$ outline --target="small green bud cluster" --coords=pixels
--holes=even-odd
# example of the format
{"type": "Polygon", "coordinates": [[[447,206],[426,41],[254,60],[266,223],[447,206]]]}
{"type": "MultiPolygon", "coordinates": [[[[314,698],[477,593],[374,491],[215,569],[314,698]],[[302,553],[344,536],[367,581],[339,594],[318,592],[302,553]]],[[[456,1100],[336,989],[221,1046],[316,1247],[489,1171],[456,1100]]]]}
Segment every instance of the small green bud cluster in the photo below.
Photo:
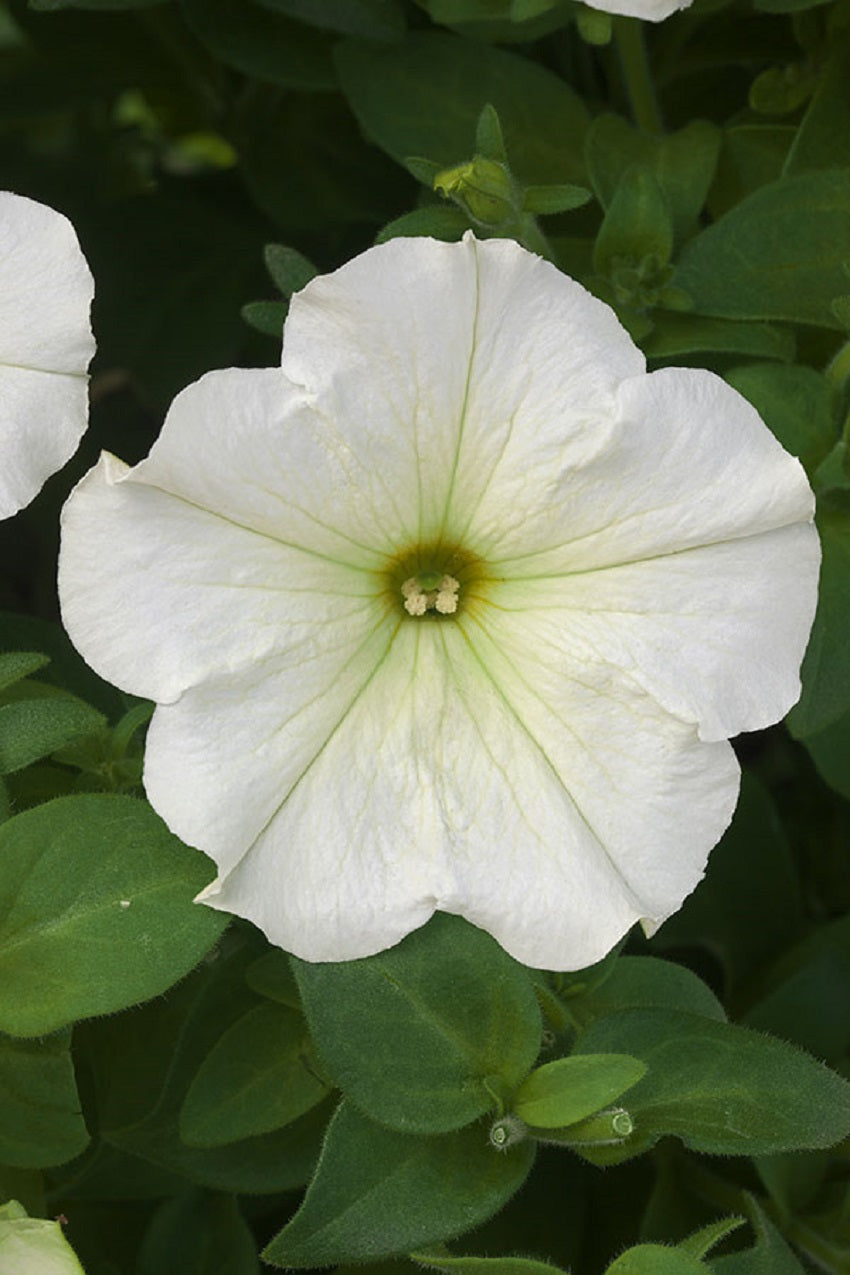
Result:
{"type": "Polygon", "coordinates": [[[536,220],[537,216],[566,212],[581,206],[590,200],[591,192],[583,187],[567,184],[534,186],[521,184],[510,167],[498,114],[492,105],[487,103],[480,114],[476,129],[475,150],[472,158],[447,167],[419,158],[408,159],[407,166],[416,177],[454,203],[480,233],[514,238],[522,245],[550,259],[552,255],[549,245],[536,220]]]}

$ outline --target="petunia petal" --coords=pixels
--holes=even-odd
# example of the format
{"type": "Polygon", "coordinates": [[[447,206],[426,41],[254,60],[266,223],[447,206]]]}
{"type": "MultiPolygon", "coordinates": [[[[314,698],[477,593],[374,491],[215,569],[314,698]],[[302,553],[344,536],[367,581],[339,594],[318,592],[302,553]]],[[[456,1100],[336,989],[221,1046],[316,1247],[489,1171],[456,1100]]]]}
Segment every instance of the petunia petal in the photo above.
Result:
{"type": "Polygon", "coordinates": [[[672,714],[697,724],[702,740],[725,739],[744,731],[761,729],[782,717],[800,696],[799,666],[815,610],[820,549],[816,531],[810,523],[797,523],[768,532],[613,567],[555,577],[544,576],[504,583],[492,590],[491,599],[500,612],[500,631],[520,650],[530,634],[545,635],[554,645],[565,639],[584,646],[586,657],[620,670],[672,714]]]}
{"type": "MultiPolygon", "coordinates": [[[[814,499],[801,465],[782,448],[747,401],[713,373],[699,369],[669,368],[621,382],[608,427],[601,431],[599,445],[576,465],[571,458],[555,458],[536,493],[541,510],[524,524],[499,522],[499,501],[518,498],[514,481],[500,472],[492,486],[491,503],[477,512],[470,532],[497,574],[508,577],[578,572],[675,553],[692,547],[745,537],[813,518],[814,499]]],[[[546,451],[545,423],[540,421],[541,450],[546,451]]]]}
{"type": "Polygon", "coordinates": [[[306,699],[322,690],[332,714],[340,667],[382,625],[383,613],[372,592],[364,596],[361,574],[335,564],[322,562],[144,485],[114,479],[115,460],[107,457],[86,479],[66,508],[60,580],[65,626],[92,663],[122,689],[169,704],[189,688],[221,676],[226,684],[240,673],[258,679],[289,676],[293,683],[277,711],[284,717],[303,695],[306,699]],[[102,555],[109,552],[109,572],[102,574],[102,555]],[[147,621],[138,627],[134,617],[142,615],[147,621]]]}
{"type": "Polygon", "coordinates": [[[0,366],[0,519],[7,519],[31,502],[49,476],[59,470],[74,453],[87,424],[88,412],[88,386],[85,377],[10,366],[0,366]]]}
{"type": "Polygon", "coordinates": [[[690,7],[693,0],[593,0],[589,7],[608,13],[659,23],[679,10],[690,7]]]}
{"type": "MultiPolygon", "coordinates": [[[[737,794],[738,770],[728,744],[699,744],[693,730],[665,714],[638,688],[626,688],[595,669],[590,685],[563,675],[547,650],[543,683],[530,691],[496,646],[456,624],[404,624],[373,678],[239,864],[203,892],[203,902],[250,917],[275,942],[310,960],[345,959],[381,950],[427,919],[434,909],[457,912],[492,932],[519,960],[551,968],[569,968],[595,961],[640,917],[660,921],[677,907],[699,879],[708,851],[729,821],[737,794]],[[680,835],[684,820],[695,830],[686,840],[680,835]]],[[[239,750],[230,743],[227,727],[234,717],[209,701],[195,705],[194,720],[179,735],[157,738],[162,774],[174,763],[187,736],[204,739],[194,750],[189,788],[227,773],[239,750]]]]}
{"type": "Polygon", "coordinates": [[[541,495],[538,471],[566,457],[574,464],[604,448],[612,398],[621,380],[643,372],[644,359],[608,308],[551,265],[507,240],[477,241],[468,235],[460,246],[423,239],[395,240],[366,252],[331,275],[316,280],[294,297],[284,333],[282,366],[288,375],[314,395],[317,409],[330,418],[398,501],[397,517],[381,519],[389,541],[462,541],[473,513],[498,478],[499,518],[514,527],[532,514],[528,497],[541,495]],[[521,508],[502,497],[521,497],[521,508]]]}
{"type": "Polygon", "coordinates": [[[61,467],[73,454],[87,423],[86,369],[95,349],[88,317],[94,284],[72,227],[64,216],[28,198],[0,191],[0,457],[0,518],[10,517],[33,498],[47,477],[61,467]]]}

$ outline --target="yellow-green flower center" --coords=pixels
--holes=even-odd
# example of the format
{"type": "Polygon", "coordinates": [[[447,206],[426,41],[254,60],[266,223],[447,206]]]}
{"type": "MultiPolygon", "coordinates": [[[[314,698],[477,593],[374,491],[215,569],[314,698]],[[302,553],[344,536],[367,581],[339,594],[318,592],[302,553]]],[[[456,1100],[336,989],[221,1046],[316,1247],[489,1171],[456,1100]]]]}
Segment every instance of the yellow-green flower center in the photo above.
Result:
{"type": "Polygon", "coordinates": [[[385,571],[385,587],[387,596],[396,608],[400,605],[406,617],[425,618],[446,618],[458,615],[481,590],[470,592],[471,586],[483,581],[483,565],[477,557],[460,547],[437,543],[418,546],[401,552],[388,562],[385,571]]]}

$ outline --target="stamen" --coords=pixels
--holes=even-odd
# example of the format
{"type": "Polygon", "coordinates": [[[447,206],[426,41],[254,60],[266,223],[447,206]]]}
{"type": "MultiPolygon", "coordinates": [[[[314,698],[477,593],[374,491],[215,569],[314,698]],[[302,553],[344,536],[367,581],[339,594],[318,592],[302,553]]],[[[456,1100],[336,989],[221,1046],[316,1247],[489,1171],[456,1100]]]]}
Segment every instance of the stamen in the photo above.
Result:
{"type": "Polygon", "coordinates": [[[447,575],[440,576],[435,572],[423,572],[406,580],[401,585],[405,611],[412,616],[420,616],[425,614],[427,610],[435,609],[438,613],[448,615],[457,612],[459,584],[457,580],[447,575]]]}

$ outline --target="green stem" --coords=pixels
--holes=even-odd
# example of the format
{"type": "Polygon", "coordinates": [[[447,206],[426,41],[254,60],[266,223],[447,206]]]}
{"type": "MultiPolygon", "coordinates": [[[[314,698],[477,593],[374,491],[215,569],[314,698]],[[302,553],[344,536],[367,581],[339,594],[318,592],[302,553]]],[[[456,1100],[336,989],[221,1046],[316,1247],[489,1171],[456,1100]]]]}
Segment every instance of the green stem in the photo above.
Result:
{"type": "Polygon", "coordinates": [[[657,134],[663,132],[663,124],[656,96],[644,39],[644,24],[640,19],[618,16],[614,20],[614,41],[618,54],[622,74],[635,123],[643,131],[657,134]]]}

